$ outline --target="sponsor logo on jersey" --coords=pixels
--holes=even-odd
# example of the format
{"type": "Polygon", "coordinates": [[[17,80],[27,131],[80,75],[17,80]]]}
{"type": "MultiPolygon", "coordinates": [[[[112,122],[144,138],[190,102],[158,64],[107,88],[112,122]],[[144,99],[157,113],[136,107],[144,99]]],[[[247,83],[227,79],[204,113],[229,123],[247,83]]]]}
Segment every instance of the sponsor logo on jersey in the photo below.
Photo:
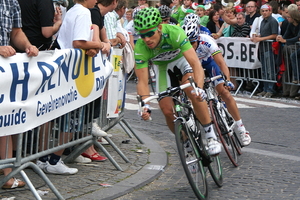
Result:
{"type": "Polygon", "coordinates": [[[201,44],[206,46],[210,48],[211,46],[211,44],[207,42],[203,41],[200,41],[201,44]]]}
{"type": "Polygon", "coordinates": [[[135,59],[136,64],[142,64],[146,62],[140,59],[135,59]]]}
{"type": "Polygon", "coordinates": [[[173,48],[172,45],[168,44],[163,44],[161,47],[161,49],[172,49],[173,48]]]}
{"type": "Polygon", "coordinates": [[[181,42],[180,46],[182,46],[189,42],[188,38],[186,38],[181,42]]]}

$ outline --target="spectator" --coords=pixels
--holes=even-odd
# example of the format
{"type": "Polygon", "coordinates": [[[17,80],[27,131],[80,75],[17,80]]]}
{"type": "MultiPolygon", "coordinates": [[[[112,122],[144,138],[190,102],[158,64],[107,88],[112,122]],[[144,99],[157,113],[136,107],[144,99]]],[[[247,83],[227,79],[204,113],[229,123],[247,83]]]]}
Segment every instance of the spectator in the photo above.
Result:
{"type": "MultiPolygon", "coordinates": [[[[10,57],[16,54],[16,50],[13,48],[15,47],[27,53],[28,57],[37,56],[39,51],[36,47],[31,44],[22,30],[21,12],[19,4],[17,0],[5,0],[0,2],[1,8],[6,8],[6,12],[0,12],[0,19],[1,29],[0,34],[1,38],[0,43],[0,55],[5,58],[10,57]]],[[[12,147],[13,145],[12,140],[12,136],[2,136],[0,139],[0,155],[1,159],[5,159],[12,158],[12,147]]],[[[10,189],[17,188],[25,186],[25,182],[15,178],[11,178],[1,187],[4,189],[10,189]]],[[[3,171],[5,176],[12,172],[12,168],[4,168],[3,171]]]]}
{"type": "Polygon", "coordinates": [[[52,40],[53,35],[57,33],[62,23],[62,13],[58,5],[55,10],[54,8],[52,0],[18,0],[21,8],[22,20],[22,29],[26,35],[30,42],[39,48],[39,50],[45,50],[49,49],[52,45],[52,40]]]}
{"type": "Polygon", "coordinates": [[[209,18],[206,14],[205,16],[205,9],[203,5],[198,5],[197,10],[196,8],[196,13],[200,18],[200,25],[206,27],[209,20],[209,18]]]}
{"type": "Polygon", "coordinates": [[[245,13],[241,12],[239,14],[238,12],[236,17],[237,19],[237,23],[234,27],[234,30],[231,36],[232,37],[249,37],[250,31],[251,31],[250,26],[246,21],[245,23],[245,13]]]}
{"type": "Polygon", "coordinates": [[[284,19],[278,12],[279,8],[279,5],[277,1],[270,1],[269,4],[270,7],[271,5],[272,9],[272,15],[278,22],[281,27],[281,23],[285,20],[284,19]]]}
{"type": "MultiPolygon", "coordinates": [[[[58,4],[54,9],[52,0],[18,0],[21,9],[22,17],[22,29],[28,38],[30,42],[36,46],[38,46],[40,50],[47,50],[53,47],[53,35],[57,33],[62,23],[62,13],[58,4]]],[[[42,157],[37,161],[37,165],[44,171],[47,166],[48,160],[51,165],[57,165],[59,170],[69,171],[68,167],[57,161],[59,161],[64,150],[62,150],[50,155],[50,159],[47,155],[42,157]]],[[[45,124],[46,127],[53,125],[53,123],[49,122],[45,124]]],[[[48,168],[51,171],[52,166],[48,168]]],[[[44,130],[48,130],[48,128],[44,130]]]]}
{"type": "MultiPolygon", "coordinates": [[[[110,52],[111,46],[110,40],[107,37],[106,30],[104,26],[104,17],[108,12],[112,12],[116,7],[118,3],[114,0],[97,0],[97,4],[92,8],[90,10],[92,23],[98,26],[100,34],[99,33],[99,38],[102,42],[104,46],[102,50],[101,50],[103,54],[107,54],[110,52]]],[[[107,160],[107,158],[99,155],[99,154],[95,149],[93,145],[87,149],[82,155],[87,158],[89,158],[94,161],[103,161],[107,160]]],[[[101,98],[99,98],[92,102],[90,104],[90,113],[94,112],[94,119],[99,117],[100,105],[101,98]]],[[[92,131],[93,135],[102,137],[103,136],[109,136],[105,132],[101,131],[101,129],[95,121],[93,119],[92,127],[92,131]],[[97,134],[94,133],[96,132],[97,134]]],[[[103,144],[108,144],[108,142],[103,138],[101,138],[100,141],[103,144]]],[[[91,118],[91,116],[88,117],[91,118]]]]}
{"type": "MultiPolygon", "coordinates": [[[[75,5],[67,12],[62,24],[58,37],[58,42],[62,49],[71,48],[80,48],[86,50],[86,55],[94,57],[99,51],[104,49],[106,43],[100,41],[99,34],[99,27],[95,25],[92,25],[91,14],[88,8],[93,8],[95,4],[95,0],[75,0],[75,5]],[[91,39],[91,33],[93,34],[91,39]]],[[[93,151],[93,154],[82,154],[94,161],[103,161],[107,159],[106,157],[101,157],[98,153],[94,151],[93,147],[91,147],[87,150],[93,151]]]]}
{"type": "Polygon", "coordinates": [[[123,24],[124,29],[128,23],[132,20],[133,20],[132,15],[133,9],[129,9],[125,12],[126,18],[123,24]]]}
{"type": "MultiPolygon", "coordinates": [[[[93,9],[92,7],[90,10],[91,14],[91,19],[93,24],[97,25],[99,27],[99,31],[100,33],[99,38],[103,43],[104,46],[102,50],[100,51],[105,54],[109,53],[111,48],[112,44],[108,38],[107,36],[106,29],[104,26],[104,16],[108,13],[113,11],[117,6],[117,1],[115,0],[97,0],[97,2],[93,9]]],[[[95,115],[97,115],[96,112],[95,115]]]]}
{"type": "Polygon", "coordinates": [[[300,10],[300,0],[295,0],[295,4],[297,5],[298,9],[299,12],[300,10]]]}
{"type": "Polygon", "coordinates": [[[209,14],[209,22],[207,23],[207,27],[210,31],[212,34],[213,35],[214,35],[219,31],[222,26],[222,23],[223,25],[224,21],[220,20],[220,17],[218,11],[214,10],[212,10],[209,14]]]}
{"type": "MultiPolygon", "coordinates": [[[[222,25],[222,26],[219,31],[215,34],[212,36],[216,39],[217,39],[222,36],[226,37],[230,37],[232,34],[234,30],[234,29],[233,25],[228,24],[230,23],[224,22],[222,25]]],[[[232,21],[234,18],[236,22],[236,9],[233,7],[227,7],[226,9],[225,7],[225,12],[223,16],[224,19],[225,17],[232,21]]],[[[225,22],[225,19],[224,20],[225,22]]]]}
{"type": "Polygon", "coordinates": [[[174,0],[173,3],[174,4],[172,8],[171,17],[172,17],[178,21],[178,23],[184,19],[185,15],[185,14],[182,10],[181,5],[182,7],[182,0],[174,0]]]}
{"type": "Polygon", "coordinates": [[[205,15],[209,16],[209,13],[214,9],[214,5],[213,7],[211,3],[206,4],[204,5],[205,11],[205,15]]]}
{"type": "Polygon", "coordinates": [[[218,3],[216,3],[215,5],[214,3],[213,9],[217,11],[219,14],[221,20],[223,21],[223,19],[221,18],[224,14],[225,11],[224,10],[222,5],[218,3]]]}
{"type": "MultiPolygon", "coordinates": [[[[284,35],[287,29],[289,22],[287,18],[288,10],[288,4],[282,4],[282,7],[280,8],[282,17],[284,18],[284,20],[281,24],[280,29],[281,27],[281,34],[284,35]]],[[[297,6],[294,4],[292,5],[295,5],[296,10],[297,10],[297,6]]]]}
{"type": "Polygon", "coordinates": [[[276,19],[272,17],[272,7],[267,4],[265,4],[261,6],[261,11],[263,19],[260,26],[260,35],[251,38],[251,41],[256,42],[260,42],[259,45],[259,53],[260,59],[262,66],[262,79],[266,80],[263,84],[263,91],[257,94],[258,96],[262,96],[268,98],[272,97],[273,96],[275,92],[273,88],[273,83],[267,81],[271,80],[275,80],[275,62],[274,64],[275,59],[272,50],[271,42],[267,42],[267,40],[275,40],[278,34],[278,29],[279,25],[276,19]]]}
{"type": "Polygon", "coordinates": [[[147,0],[138,0],[138,6],[142,6],[149,7],[148,2],[147,4],[147,0]]]}
{"type": "MultiPolygon", "coordinates": [[[[284,84],[290,82],[292,78],[294,82],[298,80],[294,78],[297,77],[297,73],[293,74],[292,75],[292,69],[295,64],[290,64],[292,63],[296,63],[296,60],[289,60],[289,59],[291,55],[292,54],[296,52],[296,47],[295,43],[299,41],[300,35],[300,14],[298,10],[289,10],[287,16],[289,23],[288,27],[283,37],[279,35],[277,36],[276,41],[283,43],[285,45],[283,49],[284,53],[285,53],[284,56],[286,60],[285,63],[286,69],[283,75],[283,96],[285,97],[289,97],[294,98],[298,96],[299,94],[298,95],[299,86],[296,85],[284,84]]],[[[296,70],[293,70],[294,71],[296,72],[296,70]]]]}
{"type": "Polygon", "coordinates": [[[246,11],[247,13],[245,21],[246,21],[251,27],[256,17],[258,17],[261,15],[257,12],[257,8],[256,3],[255,1],[249,1],[246,5],[246,11]]]}
{"type": "Polygon", "coordinates": [[[107,36],[113,46],[121,45],[120,46],[120,48],[123,48],[125,46],[126,42],[126,40],[123,34],[123,33],[118,30],[118,26],[121,27],[120,21],[118,21],[123,15],[118,14],[117,11],[123,12],[124,15],[125,10],[127,1],[123,0],[118,0],[116,9],[111,12],[109,12],[105,15],[104,24],[104,25],[106,29],[107,36]],[[124,9],[124,13],[123,11],[124,9]]]}
{"type": "MultiPolygon", "coordinates": [[[[134,45],[139,37],[138,32],[134,29],[134,25],[133,20],[132,21],[128,23],[128,24],[125,28],[129,35],[133,37],[134,43],[133,45],[132,43],[132,47],[134,47],[134,45]]],[[[134,19],[135,15],[142,9],[147,8],[143,6],[141,7],[139,7],[135,8],[132,14],[132,18],[134,19]]]]}

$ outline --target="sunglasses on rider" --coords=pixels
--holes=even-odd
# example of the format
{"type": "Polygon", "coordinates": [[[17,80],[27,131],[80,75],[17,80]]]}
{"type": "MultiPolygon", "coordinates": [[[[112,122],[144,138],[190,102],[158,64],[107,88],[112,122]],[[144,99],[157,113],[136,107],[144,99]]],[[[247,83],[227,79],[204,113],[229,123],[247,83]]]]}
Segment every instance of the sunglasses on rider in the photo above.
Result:
{"type": "Polygon", "coordinates": [[[158,28],[157,26],[156,28],[149,31],[145,33],[141,33],[139,34],[141,38],[145,39],[143,38],[148,37],[149,37],[149,38],[153,36],[155,33],[155,32],[158,28]]]}

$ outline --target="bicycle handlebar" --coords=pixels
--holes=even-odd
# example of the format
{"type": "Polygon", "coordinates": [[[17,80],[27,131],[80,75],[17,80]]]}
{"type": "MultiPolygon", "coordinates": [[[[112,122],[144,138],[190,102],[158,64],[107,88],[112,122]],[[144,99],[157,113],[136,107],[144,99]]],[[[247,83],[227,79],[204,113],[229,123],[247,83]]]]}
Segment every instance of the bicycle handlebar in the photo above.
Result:
{"type": "MultiPolygon", "coordinates": [[[[188,77],[189,83],[184,84],[177,87],[169,88],[165,91],[164,91],[152,96],[150,96],[142,100],[141,96],[139,95],[137,95],[137,98],[139,106],[138,114],[141,116],[144,111],[144,108],[145,104],[155,99],[157,99],[161,97],[170,96],[172,96],[179,91],[191,86],[193,87],[196,92],[196,95],[199,95],[197,90],[196,89],[196,84],[193,79],[192,77],[188,77]]],[[[151,118],[151,116],[149,120],[153,120],[151,118]]]]}

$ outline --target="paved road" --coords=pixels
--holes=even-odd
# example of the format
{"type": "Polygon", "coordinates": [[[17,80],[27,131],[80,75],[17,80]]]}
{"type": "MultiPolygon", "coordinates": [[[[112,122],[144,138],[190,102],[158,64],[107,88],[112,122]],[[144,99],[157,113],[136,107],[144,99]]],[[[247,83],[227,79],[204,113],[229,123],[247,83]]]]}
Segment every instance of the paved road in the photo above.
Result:
{"type": "MultiPolygon", "coordinates": [[[[300,124],[298,120],[300,111],[299,104],[271,99],[252,99],[239,96],[237,100],[243,120],[252,137],[252,142],[250,146],[243,149],[244,154],[239,157],[239,167],[235,168],[230,162],[226,156],[225,152],[221,153],[224,172],[224,185],[221,189],[216,186],[209,176],[209,183],[211,194],[211,199],[300,199],[300,183],[299,176],[300,170],[299,166],[300,162],[299,136],[300,124]]],[[[130,83],[128,86],[128,96],[126,116],[127,121],[136,129],[150,136],[160,144],[168,154],[169,163],[164,172],[159,178],[148,185],[122,197],[117,200],[164,199],[196,199],[188,183],[180,163],[177,153],[174,137],[169,131],[165,125],[163,116],[154,103],[153,121],[149,122],[142,122],[136,115],[135,99],[134,101],[135,90],[134,85],[130,83]]]]}

